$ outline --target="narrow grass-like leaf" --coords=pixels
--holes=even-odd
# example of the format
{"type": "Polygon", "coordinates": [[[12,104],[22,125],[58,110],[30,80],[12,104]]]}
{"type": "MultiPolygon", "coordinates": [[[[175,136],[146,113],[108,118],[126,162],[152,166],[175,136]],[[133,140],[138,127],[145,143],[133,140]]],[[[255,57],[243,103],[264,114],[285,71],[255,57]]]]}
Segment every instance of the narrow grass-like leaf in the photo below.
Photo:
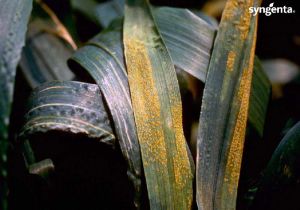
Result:
{"type": "Polygon", "coordinates": [[[174,63],[178,67],[186,71],[195,77],[204,82],[206,77],[206,74],[216,30],[206,22],[188,10],[184,9],[177,9],[166,7],[158,7],[153,10],[154,17],[157,22],[157,25],[162,37],[165,42],[174,63]]]}
{"type": "Polygon", "coordinates": [[[253,79],[251,89],[250,101],[248,117],[248,123],[253,127],[260,137],[264,136],[263,135],[267,110],[271,93],[271,84],[269,80],[263,70],[259,60],[256,56],[254,62],[253,76],[253,79]]]}
{"type": "MultiPolygon", "coordinates": [[[[209,19],[204,20],[198,17],[193,13],[185,9],[178,9],[166,7],[158,7],[154,9],[154,16],[157,21],[157,24],[162,37],[165,42],[175,66],[187,72],[205,83],[209,60],[211,55],[211,51],[217,29],[215,25],[209,25],[209,19]]],[[[271,85],[261,66],[259,59],[256,56],[254,65],[253,80],[251,90],[251,96],[250,101],[248,121],[261,137],[263,135],[264,125],[269,99],[270,99],[271,85]]]]}
{"type": "MultiPolygon", "coordinates": [[[[157,7],[153,9],[154,18],[157,22],[157,26],[169,52],[175,66],[189,73],[203,82],[205,82],[211,51],[217,27],[213,24],[209,24],[208,20],[205,21],[190,11],[186,9],[163,7],[157,7]]],[[[259,63],[258,58],[256,58],[255,61],[254,71],[251,95],[250,106],[249,121],[252,127],[256,129],[257,133],[261,136],[263,131],[264,123],[269,97],[270,89],[271,87],[259,63]]],[[[115,28],[121,28],[119,25],[121,21],[116,21],[106,30],[115,30],[115,33],[121,33],[115,28]]],[[[120,45],[123,45],[117,40],[113,40],[119,42],[120,45]]],[[[123,59],[119,61],[123,63],[123,59]]],[[[118,55],[121,52],[117,52],[118,55]]]]}
{"type": "Polygon", "coordinates": [[[98,140],[98,141],[113,145],[115,138],[113,134],[109,119],[104,106],[99,89],[97,85],[77,82],[61,82],[55,81],[53,82],[45,83],[35,90],[31,96],[26,117],[26,122],[20,134],[21,138],[30,138],[30,135],[37,133],[44,133],[55,130],[56,131],[68,132],[76,134],[79,133],[98,140]]]}
{"type": "Polygon", "coordinates": [[[197,181],[197,202],[199,209],[203,210],[222,209],[235,209],[238,183],[242,157],[248,111],[254,59],[254,54],[256,39],[256,23],[257,17],[252,16],[249,12],[249,7],[257,6],[257,2],[252,0],[243,1],[233,0],[228,0],[222,16],[219,30],[216,38],[208,71],[202,102],[197,147],[197,167],[196,171],[197,181]]]}
{"type": "Polygon", "coordinates": [[[0,208],[3,210],[7,210],[7,203],[5,199],[7,192],[5,181],[7,174],[6,168],[8,140],[8,127],[11,108],[17,62],[19,62],[21,50],[24,44],[26,30],[29,17],[32,7],[32,0],[26,0],[22,1],[14,0],[0,0],[0,75],[0,208]]]}
{"type": "Polygon", "coordinates": [[[299,183],[300,175],[300,123],[299,121],[294,127],[289,130],[280,143],[273,154],[271,159],[267,167],[264,172],[260,185],[258,187],[258,191],[255,197],[254,205],[252,209],[297,209],[299,206],[299,199],[300,185],[299,183]]]}
{"type": "Polygon", "coordinates": [[[71,4],[73,8],[79,12],[91,21],[98,25],[98,26],[102,28],[106,28],[110,25],[112,21],[118,18],[120,18],[124,16],[124,4],[125,0],[111,0],[99,3],[97,1],[93,0],[71,0],[71,4]]]}
{"type": "MultiPolygon", "coordinates": [[[[121,125],[124,121],[130,124],[134,123],[132,112],[128,109],[123,109],[127,111],[117,114],[120,111],[113,111],[114,107],[123,106],[122,98],[129,97],[129,90],[127,82],[127,76],[124,65],[123,46],[121,40],[121,19],[112,23],[111,26],[91,40],[87,45],[77,51],[69,62],[72,69],[78,69],[80,66],[87,70],[97,82],[102,91],[110,109],[113,114],[114,124],[119,128],[124,128],[123,131],[116,130],[116,132],[123,132],[123,135],[117,133],[125,158],[130,160],[139,158],[139,151],[129,153],[125,150],[130,148],[123,147],[125,139],[121,138],[126,132],[127,126],[121,125]],[[118,83],[123,83],[119,87],[118,83]],[[132,154],[132,157],[127,156],[132,154]]],[[[154,14],[157,21],[159,29],[169,51],[174,64],[178,68],[191,73],[203,82],[203,77],[205,77],[209,60],[209,55],[212,47],[208,43],[212,45],[214,37],[214,30],[186,9],[164,8],[154,9],[154,14]],[[171,28],[178,28],[183,32],[170,34],[169,30],[175,30],[171,28]],[[190,59],[189,62],[182,62],[179,54],[190,59]],[[167,17],[172,17],[178,20],[172,24],[167,17]],[[196,49],[201,55],[199,56],[192,51],[196,49]],[[202,29],[206,33],[198,33],[202,29]],[[183,27],[181,22],[187,22],[183,27]],[[181,47],[176,44],[182,42],[181,47]],[[186,34],[191,34],[194,36],[186,36],[186,34]],[[202,61],[198,63],[198,59],[202,61]],[[203,63],[207,64],[205,67],[203,63]]],[[[251,119],[256,119],[260,118],[259,122],[263,122],[267,105],[265,102],[269,99],[268,94],[270,87],[267,80],[263,79],[265,76],[261,69],[255,64],[253,85],[257,85],[256,90],[252,86],[251,97],[250,114],[256,117],[251,119]],[[259,74],[259,79],[254,76],[259,74]]],[[[137,140],[132,131],[129,138],[132,144],[137,144],[137,140]]],[[[132,169],[133,165],[129,163],[131,174],[135,174],[134,170],[140,171],[140,169],[132,169]]],[[[256,121],[252,120],[251,122],[255,126],[256,121]]],[[[138,163],[134,167],[141,167],[138,163]]],[[[135,129],[133,125],[130,129],[135,129]]]]}
{"type": "Polygon", "coordinates": [[[98,21],[101,26],[105,28],[115,19],[120,17],[124,16],[124,4],[125,0],[113,0],[105,2],[104,2],[100,4],[99,3],[95,9],[95,14],[98,21]]]}
{"type": "Polygon", "coordinates": [[[117,137],[123,154],[128,164],[129,169],[128,173],[129,179],[133,182],[135,190],[135,204],[138,208],[140,204],[141,184],[141,178],[142,170],[139,145],[138,143],[132,108],[130,99],[129,90],[126,72],[123,61],[124,60],[123,51],[121,43],[121,37],[120,28],[109,29],[90,41],[88,46],[81,48],[73,57],[69,63],[72,69],[76,70],[78,67],[82,67],[88,71],[98,84],[103,95],[111,112],[117,137]],[[120,33],[116,33],[117,30],[120,33]]]}
{"type": "Polygon", "coordinates": [[[71,80],[74,78],[74,74],[68,69],[66,62],[71,55],[73,51],[70,45],[69,47],[65,41],[52,34],[48,32],[53,29],[48,22],[41,19],[37,19],[31,23],[30,23],[27,35],[26,45],[23,50],[21,59],[20,63],[21,69],[26,79],[32,88],[34,88],[39,85],[47,81],[60,80],[71,80]]]}
{"type": "Polygon", "coordinates": [[[185,140],[182,127],[182,107],[178,83],[173,63],[154,22],[151,12],[150,7],[146,1],[127,1],[125,7],[125,15],[123,33],[124,47],[128,77],[135,120],[141,151],[150,205],[150,209],[190,209],[193,195],[192,184],[193,179],[192,164],[189,159],[189,152],[185,140]]]}

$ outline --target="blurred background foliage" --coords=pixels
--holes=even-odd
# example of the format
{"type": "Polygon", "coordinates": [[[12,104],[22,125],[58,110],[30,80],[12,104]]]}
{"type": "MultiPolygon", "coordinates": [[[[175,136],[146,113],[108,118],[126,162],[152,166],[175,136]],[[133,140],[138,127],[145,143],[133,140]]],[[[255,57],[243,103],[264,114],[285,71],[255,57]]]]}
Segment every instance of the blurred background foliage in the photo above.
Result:
{"type": "MultiPolygon", "coordinates": [[[[118,147],[114,151],[108,146],[100,146],[91,141],[86,142],[83,136],[73,135],[66,136],[58,132],[51,132],[46,136],[35,136],[36,147],[40,144],[38,140],[43,138],[43,147],[52,150],[71,150],[58,167],[62,173],[51,179],[55,184],[48,182],[36,175],[28,174],[22,155],[23,147],[14,141],[24,122],[23,117],[26,112],[25,104],[33,88],[46,81],[57,80],[74,80],[95,83],[88,75],[77,75],[70,71],[66,61],[78,47],[83,46],[86,42],[99,33],[107,26],[106,18],[114,12],[122,16],[122,8],[114,7],[107,10],[108,14],[101,19],[94,10],[98,5],[107,2],[99,0],[86,1],[82,0],[44,0],[43,3],[35,1],[26,39],[26,43],[18,69],[16,79],[13,105],[9,132],[12,145],[9,151],[9,182],[10,190],[9,199],[10,209],[89,209],[132,209],[133,191],[132,186],[128,183],[125,164],[118,147]],[[37,78],[38,73],[30,75],[34,66],[39,66],[36,70],[42,68],[49,69],[48,74],[42,73],[43,77],[37,78]],[[29,60],[35,57],[39,59],[35,61],[29,60]],[[59,141],[59,139],[68,139],[68,141],[59,141]]],[[[270,170],[268,164],[276,148],[287,133],[300,119],[300,77],[299,72],[300,58],[300,11],[297,6],[297,1],[285,2],[277,0],[265,0],[261,5],[266,6],[273,2],[277,5],[288,5],[296,9],[296,14],[287,15],[281,14],[276,14],[269,17],[262,15],[259,18],[256,54],[260,59],[265,72],[272,84],[272,94],[268,109],[263,136],[258,135],[250,127],[247,132],[237,203],[237,208],[242,210],[251,209],[300,209],[300,205],[297,200],[300,194],[300,154],[299,149],[294,153],[297,158],[292,165],[292,182],[293,187],[285,188],[280,192],[282,185],[274,185],[275,189],[266,187],[262,192],[257,192],[263,178],[270,170]]],[[[152,5],[188,8],[194,11],[201,11],[219,21],[226,1],[222,0],[151,0],[152,5]]],[[[189,91],[184,100],[189,100],[193,97],[197,99],[196,104],[200,104],[204,84],[192,78],[188,78],[189,91]]],[[[197,126],[191,125],[194,129],[185,132],[194,139],[197,132],[197,126]]],[[[200,110],[194,110],[197,116],[190,116],[187,111],[186,118],[199,119],[200,110]]],[[[299,142],[299,135],[294,138],[299,142]]],[[[283,169],[277,172],[284,173],[283,169]]]]}

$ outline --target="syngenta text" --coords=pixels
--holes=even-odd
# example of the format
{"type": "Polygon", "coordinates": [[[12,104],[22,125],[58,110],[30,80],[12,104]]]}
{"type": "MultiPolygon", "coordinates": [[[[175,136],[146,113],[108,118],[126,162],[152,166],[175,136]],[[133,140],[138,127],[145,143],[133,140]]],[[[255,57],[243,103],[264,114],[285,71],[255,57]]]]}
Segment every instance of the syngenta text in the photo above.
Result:
{"type": "Polygon", "coordinates": [[[295,13],[295,10],[291,7],[284,6],[280,7],[274,7],[274,3],[272,3],[267,7],[251,7],[249,8],[249,12],[254,16],[255,16],[259,13],[262,13],[266,15],[266,16],[270,16],[270,15],[279,13],[284,14],[288,14],[295,13]]]}

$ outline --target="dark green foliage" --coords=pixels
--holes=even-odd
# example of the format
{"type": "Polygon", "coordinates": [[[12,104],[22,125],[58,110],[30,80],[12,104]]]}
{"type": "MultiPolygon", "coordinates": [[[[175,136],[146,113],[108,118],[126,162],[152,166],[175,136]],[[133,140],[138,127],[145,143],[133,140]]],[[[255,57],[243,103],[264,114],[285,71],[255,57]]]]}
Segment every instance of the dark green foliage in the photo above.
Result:
{"type": "Polygon", "coordinates": [[[298,209],[299,181],[299,123],[289,130],[299,119],[297,108],[299,83],[297,77],[285,87],[276,87],[271,101],[271,85],[262,67],[264,63],[255,56],[256,18],[248,14],[249,6],[258,6],[258,0],[228,0],[220,23],[197,8],[188,9],[151,5],[145,0],[101,0],[35,1],[29,23],[32,1],[0,1],[0,192],[1,210],[16,210],[25,208],[34,210],[49,209],[87,209],[180,209],[223,210],[227,209],[260,210],[298,209]],[[273,151],[284,134],[286,134],[267,165],[273,151]],[[13,84],[16,76],[16,90],[13,84]]]}
{"type": "Polygon", "coordinates": [[[25,35],[26,29],[32,6],[32,0],[26,0],[22,1],[14,0],[9,1],[1,0],[0,3],[1,6],[0,11],[0,20],[1,24],[0,33],[0,100],[0,206],[3,210],[7,210],[7,204],[5,198],[7,195],[7,188],[6,183],[7,171],[6,167],[7,161],[8,137],[8,128],[13,94],[16,71],[17,64],[20,58],[21,50],[24,45],[25,35]]]}

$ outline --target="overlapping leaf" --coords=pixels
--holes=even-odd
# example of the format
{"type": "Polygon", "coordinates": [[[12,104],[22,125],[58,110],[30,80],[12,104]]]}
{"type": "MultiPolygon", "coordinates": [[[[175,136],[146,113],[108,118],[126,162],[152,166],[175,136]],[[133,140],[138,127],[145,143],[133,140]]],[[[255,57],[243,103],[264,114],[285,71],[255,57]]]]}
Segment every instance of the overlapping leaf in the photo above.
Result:
{"type": "Polygon", "coordinates": [[[20,134],[21,138],[30,138],[29,136],[36,133],[47,133],[45,132],[56,130],[64,132],[70,132],[75,134],[79,133],[87,136],[90,138],[98,139],[98,141],[113,145],[115,137],[114,137],[110,123],[104,105],[102,101],[101,94],[97,85],[77,82],[62,82],[54,81],[42,85],[34,91],[30,99],[28,111],[25,117],[26,118],[26,122],[20,134]]]}
{"type": "MultiPolygon", "coordinates": [[[[173,62],[178,68],[191,73],[199,79],[203,80],[206,74],[207,68],[203,63],[208,63],[211,49],[214,37],[214,29],[205,22],[187,10],[171,8],[158,8],[154,10],[154,16],[157,21],[159,29],[172,58],[173,62]],[[171,34],[169,30],[175,30],[172,28],[176,28],[183,33],[175,33],[171,34]],[[180,54],[185,57],[191,62],[182,62],[180,54]],[[172,23],[169,21],[171,17],[179,20],[172,23]],[[193,36],[186,36],[186,34],[193,34],[193,36]],[[187,22],[183,26],[181,22],[187,22]],[[198,32],[203,30],[203,34],[198,32]],[[180,46],[176,43],[182,43],[180,46]],[[193,52],[196,51],[201,55],[193,52]]],[[[121,96],[124,97],[125,91],[121,89],[117,91],[115,80],[111,80],[117,75],[125,81],[127,77],[123,62],[124,60],[120,34],[121,28],[121,20],[114,22],[110,27],[90,41],[87,45],[79,50],[73,57],[73,61],[70,62],[74,68],[74,64],[79,65],[87,69],[96,80],[100,77],[96,72],[100,70],[102,79],[98,82],[102,91],[106,92],[106,85],[115,90],[104,94],[108,102],[120,98],[115,96],[116,92],[122,92],[121,96]]],[[[259,65],[255,65],[254,74],[260,76],[254,79],[253,85],[251,93],[251,100],[250,113],[256,116],[251,119],[260,119],[262,123],[266,113],[267,102],[269,98],[269,94],[270,88],[269,83],[261,69],[259,65]]],[[[254,127],[258,125],[255,120],[251,121],[254,127]]],[[[127,81],[124,85],[128,93],[127,81]]],[[[115,120],[115,125],[123,121],[115,120]]],[[[262,125],[259,129],[263,128],[263,123],[259,125],[262,125]]],[[[116,80],[120,83],[121,80],[116,80]]],[[[133,120],[126,120],[129,122],[133,120]]]]}
{"type": "Polygon", "coordinates": [[[125,8],[125,15],[123,33],[124,48],[132,103],[142,157],[144,170],[146,181],[149,201],[151,209],[190,209],[192,204],[193,190],[192,191],[193,173],[193,162],[190,161],[188,149],[183,132],[182,123],[182,106],[177,78],[172,60],[158,31],[153,18],[150,7],[146,1],[126,1],[125,8]]]}
{"type": "MultiPolygon", "coordinates": [[[[203,82],[205,82],[209,59],[210,58],[211,50],[217,28],[216,21],[200,12],[194,11],[192,12],[188,10],[164,7],[153,7],[153,14],[162,37],[169,51],[175,66],[189,73],[203,82]]],[[[254,65],[253,85],[251,93],[249,121],[251,125],[261,137],[263,132],[264,124],[271,86],[260,65],[254,65]]],[[[115,0],[102,3],[97,5],[95,1],[87,1],[89,5],[93,5],[93,9],[88,11],[82,10],[79,3],[74,3],[74,7],[80,10],[83,14],[88,16],[92,20],[96,21],[101,27],[107,27],[114,19],[122,17],[124,12],[119,9],[124,5],[124,1],[120,0],[115,0]],[[107,12],[111,15],[105,18],[104,15],[97,16],[97,14],[106,14],[107,12]],[[90,16],[94,14],[93,18],[90,16]]],[[[259,63],[258,58],[257,57],[255,63],[259,63]]]]}
{"type": "Polygon", "coordinates": [[[196,171],[197,181],[197,202],[199,209],[203,210],[218,209],[235,209],[238,183],[242,157],[249,103],[251,85],[254,59],[256,36],[256,17],[251,16],[247,9],[252,6],[257,6],[257,2],[252,0],[246,1],[229,0],[226,5],[222,18],[212,54],[207,76],[202,103],[199,126],[197,149],[197,167],[196,171]]]}
{"type": "Polygon", "coordinates": [[[139,145],[137,139],[132,109],[130,99],[129,90],[126,72],[123,61],[123,55],[121,45],[121,33],[114,33],[114,29],[113,31],[108,30],[90,41],[91,46],[83,48],[76,53],[73,58],[78,64],[70,62],[71,68],[76,69],[76,64],[86,69],[95,80],[99,86],[105,98],[113,118],[116,134],[123,154],[127,160],[129,169],[128,172],[129,177],[134,184],[136,195],[135,202],[138,207],[139,203],[139,198],[141,191],[141,163],[139,145]]]}

